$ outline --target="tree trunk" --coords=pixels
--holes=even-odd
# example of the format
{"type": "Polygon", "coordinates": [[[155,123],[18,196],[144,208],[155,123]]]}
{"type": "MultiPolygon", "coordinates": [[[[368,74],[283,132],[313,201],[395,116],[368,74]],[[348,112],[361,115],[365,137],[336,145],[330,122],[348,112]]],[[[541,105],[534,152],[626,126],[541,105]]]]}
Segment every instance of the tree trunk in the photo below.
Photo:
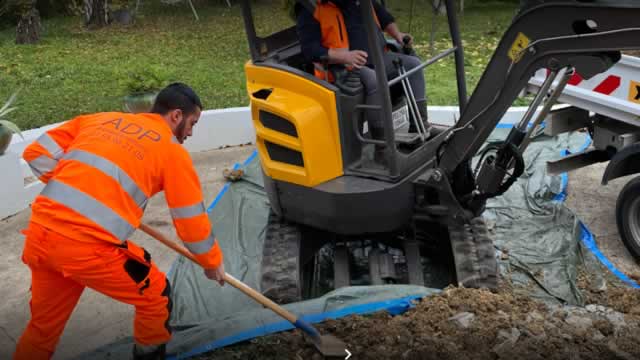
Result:
{"type": "Polygon", "coordinates": [[[107,0],[85,0],[85,15],[86,23],[87,27],[94,28],[100,28],[108,25],[109,21],[108,6],[107,0]]]}
{"type": "Polygon", "coordinates": [[[39,13],[35,6],[35,1],[27,0],[20,5],[20,17],[16,29],[16,44],[33,44],[38,42],[40,38],[41,25],[41,21],[39,13]]]}

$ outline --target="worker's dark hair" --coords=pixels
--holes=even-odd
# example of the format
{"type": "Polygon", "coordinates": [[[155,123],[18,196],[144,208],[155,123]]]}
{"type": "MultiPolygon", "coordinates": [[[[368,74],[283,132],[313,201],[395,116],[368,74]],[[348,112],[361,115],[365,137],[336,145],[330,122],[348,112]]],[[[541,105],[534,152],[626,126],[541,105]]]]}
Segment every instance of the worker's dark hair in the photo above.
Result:
{"type": "Polygon", "coordinates": [[[160,91],[157,96],[151,111],[153,113],[164,115],[165,114],[172,110],[179,109],[185,114],[191,114],[196,111],[196,107],[202,111],[203,107],[200,99],[193,89],[187,85],[182,83],[172,83],[160,91]]]}

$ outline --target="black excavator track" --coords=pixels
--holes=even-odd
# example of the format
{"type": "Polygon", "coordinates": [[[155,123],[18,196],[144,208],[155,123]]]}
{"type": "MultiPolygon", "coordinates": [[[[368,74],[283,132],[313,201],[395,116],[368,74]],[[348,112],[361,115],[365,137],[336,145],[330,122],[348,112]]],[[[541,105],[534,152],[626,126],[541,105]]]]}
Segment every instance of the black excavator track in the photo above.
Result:
{"type": "MultiPolygon", "coordinates": [[[[302,301],[303,295],[303,232],[298,224],[288,222],[280,218],[275,213],[270,212],[263,250],[263,255],[261,267],[261,290],[264,295],[281,304],[302,301]]],[[[448,226],[449,238],[455,266],[455,276],[449,276],[456,281],[456,285],[471,288],[479,288],[496,289],[498,285],[498,268],[494,246],[485,222],[481,216],[473,219],[468,223],[448,226]]],[[[309,241],[304,246],[314,246],[309,241]]],[[[441,276],[450,277],[442,273],[441,276]]]]}
{"type": "Polygon", "coordinates": [[[284,304],[302,300],[302,285],[301,250],[302,234],[298,225],[281,220],[274,212],[270,211],[263,248],[263,255],[261,267],[261,290],[263,294],[277,303],[284,304]]]}
{"type": "Polygon", "coordinates": [[[482,217],[476,217],[468,223],[463,224],[449,225],[449,236],[454,257],[456,272],[457,285],[469,288],[479,288],[496,289],[498,285],[498,266],[493,243],[488,231],[486,223],[482,217]]]}

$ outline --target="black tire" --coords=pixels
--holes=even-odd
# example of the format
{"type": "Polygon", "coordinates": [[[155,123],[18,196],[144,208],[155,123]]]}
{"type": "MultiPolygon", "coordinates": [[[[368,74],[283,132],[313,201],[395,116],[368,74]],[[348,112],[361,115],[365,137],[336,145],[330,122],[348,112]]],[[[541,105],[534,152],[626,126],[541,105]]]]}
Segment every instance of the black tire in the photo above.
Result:
{"type": "Polygon", "coordinates": [[[494,290],[498,288],[498,268],[494,245],[489,233],[485,222],[482,217],[478,217],[471,220],[470,224],[452,225],[449,226],[449,236],[453,253],[456,271],[456,279],[459,286],[470,288],[483,288],[494,290]]]}
{"type": "Polygon", "coordinates": [[[263,294],[277,303],[284,304],[302,300],[302,269],[300,265],[302,234],[298,225],[286,221],[280,218],[271,210],[269,216],[263,249],[263,255],[261,267],[261,290],[263,294]]]}
{"type": "Polygon", "coordinates": [[[618,196],[616,204],[616,218],[618,230],[621,238],[625,246],[634,258],[640,262],[640,177],[637,177],[627,183],[618,196]]]}

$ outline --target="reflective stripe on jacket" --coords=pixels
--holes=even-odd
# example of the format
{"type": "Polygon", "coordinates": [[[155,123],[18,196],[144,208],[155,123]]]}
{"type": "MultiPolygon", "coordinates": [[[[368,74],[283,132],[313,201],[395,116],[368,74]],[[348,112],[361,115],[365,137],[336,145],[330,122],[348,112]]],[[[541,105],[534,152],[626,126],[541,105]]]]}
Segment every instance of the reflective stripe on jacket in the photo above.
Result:
{"type": "Polygon", "coordinates": [[[32,206],[32,220],[65,236],[81,241],[90,242],[100,240],[120,245],[129,238],[138,226],[149,199],[163,190],[178,235],[189,250],[195,254],[201,264],[209,268],[218,266],[223,259],[205,209],[200,183],[189,154],[173,135],[169,126],[161,116],[154,114],[133,114],[112,112],[80,116],[46,132],[24,150],[23,156],[39,179],[47,184],[32,206]]]}

